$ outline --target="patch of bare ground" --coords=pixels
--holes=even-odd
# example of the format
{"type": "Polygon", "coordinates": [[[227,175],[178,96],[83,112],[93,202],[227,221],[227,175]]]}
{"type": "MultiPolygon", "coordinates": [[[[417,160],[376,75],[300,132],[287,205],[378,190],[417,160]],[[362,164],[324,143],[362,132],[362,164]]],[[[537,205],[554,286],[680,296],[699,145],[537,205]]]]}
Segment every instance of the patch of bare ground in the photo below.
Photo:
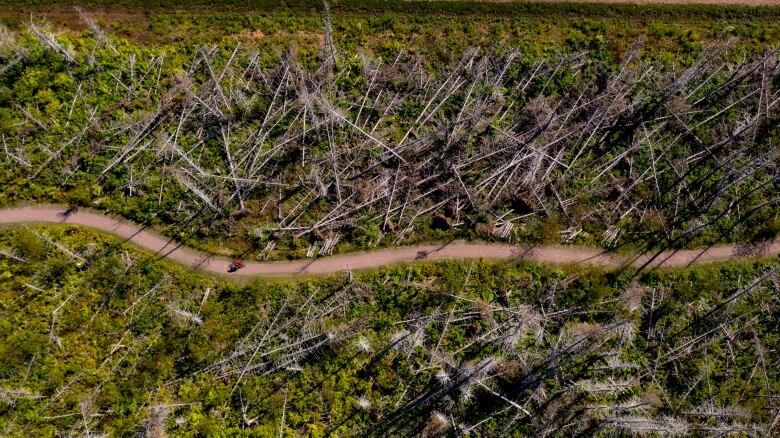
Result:
{"type": "MultiPolygon", "coordinates": [[[[780,5],[780,0],[537,0],[533,2],[544,3],[595,3],[618,4],[635,4],[639,5],[668,4],[699,4],[722,5],[737,5],[760,6],[765,6],[780,5]]],[[[518,2],[517,0],[480,0],[491,3],[507,3],[518,2]]]]}

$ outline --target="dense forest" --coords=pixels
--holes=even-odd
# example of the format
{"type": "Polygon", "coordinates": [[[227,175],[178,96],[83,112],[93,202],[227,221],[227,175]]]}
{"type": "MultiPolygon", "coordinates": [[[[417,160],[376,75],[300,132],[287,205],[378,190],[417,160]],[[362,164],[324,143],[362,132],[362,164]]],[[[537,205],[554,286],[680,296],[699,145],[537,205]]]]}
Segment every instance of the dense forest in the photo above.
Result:
{"type": "Polygon", "coordinates": [[[613,272],[523,264],[457,263],[424,264],[300,281],[265,281],[241,285],[188,272],[94,232],[66,227],[3,229],[0,238],[0,431],[5,436],[91,435],[158,436],[165,431],[175,436],[413,436],[550,436],[635,434],[768,436],[777,432],[777,396],[780,388],[777,262],[730,264],[671,271],[613,272]]]}
{"type": "MultiPolygon", "coordinates": [[[[780,234],[780,8],[448,2],[230,0],[225,3],[129,0],[118,3],[11,0],[0,8],[0,207],[51,202],[112,213],[209,253],[272,260],[319,257],[354,250],[460,238],[528,245],[547,243],[589,245],[613,251],[657,251],[734,242],[751,254],[780,234]]],[[[780,280],[778,259],[752,259],[675,269],[603,270],[584,266],[480,261],[425,262],[314,278],[242,280],[188,269],[110,236],[73,225],[0,227],[0,436],[19,436],[770,436],[780,434],[780,280]]]]}

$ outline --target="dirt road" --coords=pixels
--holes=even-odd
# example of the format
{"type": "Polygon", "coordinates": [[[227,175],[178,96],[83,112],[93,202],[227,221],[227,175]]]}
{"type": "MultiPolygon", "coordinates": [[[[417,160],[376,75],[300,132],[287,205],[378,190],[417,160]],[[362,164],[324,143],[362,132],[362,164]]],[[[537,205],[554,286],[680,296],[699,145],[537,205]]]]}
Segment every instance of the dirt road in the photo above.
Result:
{"type": "MultiPolygon", "coordinates": [[[[564,2],[577,3],[595,3],[624,4],[649,5],[664,4],[700,4],[723,5],[736,5],[759,6],[773,6],[780,5],[780,0],[566,0],[564,2]]],[[[516,2],[519,0],[482,0],[487,2],[500,3],[516,2]]],[[[564,0],[533,0],[542,3],[562,3],[564,0]]]]}
{"type": "MultiPolygon", "coordinates": [[[[230,275],[243,276],[287,276],[329,274],[351,269],[358,270],[420,260],[466,259],[520,259],[553,264],[578,264],[617,268],[628,265],[640,266],[646,263],[653,267],[677,267],[703,263],[729,260],[738,258],[735,245],[716,246],[705,250],[690,250],[663,253],[651,261],[648,255],[635,256],[608,254],[597,248],[552,245],[525,249],[517,246],[485,243],[471,243],[463,241],[453,241],[445,243],[390,248],[361,253],[353,253],[320,258],[286,262],[259,262],[247,261],[245,268],[230,275]]],[[[97,212],[81,209],[66,216],[66,206],[47,205],[35,207],[24,207],[0,210],[0,225],[15,225],[35,223],[59,223],[85,226],[115,235],[150,251],[190,267],[222,274],[226,274],[231,261],[225,258],[207,255],[163,237],[138,225],[97,212]]],[[[780,254],[780,239],[776,239],[762,250],[761,256],[772,256],[780,254]]]]}
{"type": "MultiPolygon", "coordinates": [[[[771,6],[780,5],[780,0],[570,0],[575,3],[627,3],[640,5],[665,4],[701,4],[724,5],[737,5],[760,6],[771,6]]],[[[539,0],[540,2],[549,3],[559,2],[562,0],[539,0]]]]}

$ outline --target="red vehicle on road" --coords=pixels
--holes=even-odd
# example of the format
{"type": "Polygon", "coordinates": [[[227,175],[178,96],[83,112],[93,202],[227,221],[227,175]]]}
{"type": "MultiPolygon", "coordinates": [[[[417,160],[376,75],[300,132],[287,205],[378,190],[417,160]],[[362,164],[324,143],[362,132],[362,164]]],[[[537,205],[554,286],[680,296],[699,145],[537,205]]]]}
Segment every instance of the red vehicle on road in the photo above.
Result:
{"type": "Polygon", "coordinates": [[[234,262],[230,264],[228,271],[229,272],[234,272],[245,267],[244,263],[242,259],[238,258],[234,262]]]}

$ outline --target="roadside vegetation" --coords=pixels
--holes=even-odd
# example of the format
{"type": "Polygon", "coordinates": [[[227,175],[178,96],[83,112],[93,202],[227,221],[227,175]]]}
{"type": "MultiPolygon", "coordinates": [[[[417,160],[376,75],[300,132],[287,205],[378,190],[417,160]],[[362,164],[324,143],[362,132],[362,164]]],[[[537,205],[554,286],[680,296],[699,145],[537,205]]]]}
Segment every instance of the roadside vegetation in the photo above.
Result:
{"type": "Polygon", "coordinates": [[[778,279],[776,262],[747,263],[647,272],[614,272],[510,263],[456,263],[422,264],[301,281],[264,281],[240,285],[188,272],[97,233],[73,227],[49,226],[0,229],[0,432],[5,436],[77,435],[128,435],[215,436],[436,435],[505,436],[509,435],[720,434],[767,436],[777,432],[778,351],[778,279]]]}

